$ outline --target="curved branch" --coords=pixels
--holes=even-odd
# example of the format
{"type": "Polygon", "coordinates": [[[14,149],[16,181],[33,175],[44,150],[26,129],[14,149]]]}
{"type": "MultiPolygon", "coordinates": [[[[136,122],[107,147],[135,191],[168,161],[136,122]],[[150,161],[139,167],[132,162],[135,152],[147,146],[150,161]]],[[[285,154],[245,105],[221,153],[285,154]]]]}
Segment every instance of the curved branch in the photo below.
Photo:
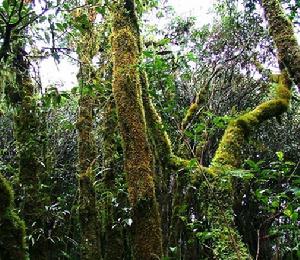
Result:
{"type": "Polygon", "coordinates": [[[212,162],[212,167],[218,167],[216,168],[227,166],[236,168],[240,167],[242,158],[242,148],[244,144],[245,138],[248,136],[249,132],[259,125],[263,122],[274,117],[278,117],[282,114],[287,111],[291,97],[290,89],[291,87],[291,82],[288,76],[287,72],[283,71],[278,78],[278,84],[275,97],[271,100],[263,103],[259,105],[253,110],[239,117],[231,122],[227,128],[223,136],[212,162]]]}

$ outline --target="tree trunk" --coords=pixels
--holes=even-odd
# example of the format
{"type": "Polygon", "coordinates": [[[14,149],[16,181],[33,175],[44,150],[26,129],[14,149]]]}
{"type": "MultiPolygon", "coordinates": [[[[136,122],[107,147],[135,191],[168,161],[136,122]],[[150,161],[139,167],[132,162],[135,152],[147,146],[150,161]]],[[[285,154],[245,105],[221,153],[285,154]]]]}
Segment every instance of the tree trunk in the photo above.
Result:
{"type": "Polygon", "coordinates": [[[93,132],[93,110],[95,101],[92,95],[92,89],[96,81],[92,60],[97,53],[97,39],[98,35],[93,24],[95,17],[93,10],[88,10],[87,13],[89,21],[83,31],[77,47],[79,59],[81,63],[78,78],[80,88],[79,111],[77,122],[79,153],[79,218],[81,234],[81,260],[92,260],[101,259],[100,230],[100,224],[97,217],[95,192],[93,184],[94,178],[93,168],[96,159],[96,155],[93,132]]]}
{"type": "Polygon", "coordinates": [[[20,219],[14,211],[13,207],[13,203],[14,199],[12,190],[5,178],[0,174],[0,259],[14,260],[12,259],[21,260],[26,259],[25,232],[25,224],[20,219]]]}
{"type": "Polygon", "coordinates": [[[30,77],[30,65],[23,47],[17,46],[15,49],[16,56],[14,61],[16,80],[16,87],[11,84],[6,86],[6,94],[10,103],[16,110],[14,118],[14,132],[16,139],[18,151],[19,167],[19,174],[20,182],[23,188],[24,196],[21,207],[21,212],[27,227],[27,234],[33,238],[29,242],[29,252],[31,259],[43,259],[46,257],[47,247],[46,236],[44,233],[44,224],[42,216],[42,211],[44,208],[45,196],[41,194],[39,177],[40,169],[39,159],[40,149],[39,121],[37,116],[36,103],[34,96],[34,86],[30,77]]]}
{"type": "Polygon", "coordinates": [[[160,259],[162,255],[162,239],[160,223],[160,217],[156,200],[154,185],[154,174],[152,170],[152,156],[147,135],[145,114],[142,102],[142,94],[140,78],[138,70],[139,58],[139,40],[136,27],[134,1],[124,0],[116,3],[113,7],[113,22],[112,43],[113,65],[113,91],[115,99],[120,130],[123,142],[124,156],[124,168],[127,175],[129,198],[132,207],[133,221],[133,247],[135,259],[160,259]]]}
{"type": "Polygon", "coordinates": [[[287,16],[284,11],[279,0],[262,0],[261,4],[264,10],[266,18],[269,24],[269,32],[275,43],[277,50],[278,60],[281,67],[283,66],[287,69],[289,73],[291,78],[298,87],[300,91],[300,48],[298,44],[297,40],[295,36],[292,23],[287,16]]]}

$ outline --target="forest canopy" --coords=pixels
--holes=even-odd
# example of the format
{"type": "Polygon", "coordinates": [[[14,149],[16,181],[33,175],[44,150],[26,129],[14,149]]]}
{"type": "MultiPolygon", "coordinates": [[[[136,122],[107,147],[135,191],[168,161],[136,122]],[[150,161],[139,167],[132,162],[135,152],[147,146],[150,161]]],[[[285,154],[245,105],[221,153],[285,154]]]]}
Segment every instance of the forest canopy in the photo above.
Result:
{"type": "Polygon", "coordinates": [[[113,260],[122,259],[131,260],[262,259],[300,259],[300,47],[299,42],[300,2],[291,0],[214,0],[207,22],[202,16],[178,15],[168,0],[2,0],[0,4],[0,260],[51,259],[113,260]],[[62,71],[66,79],[71,78],[73,68],[77,68],[76,81],[69,85],[50,79],[57,67],[62,71]],[[50,60],[55,65],[44,67],[50,60]]]}

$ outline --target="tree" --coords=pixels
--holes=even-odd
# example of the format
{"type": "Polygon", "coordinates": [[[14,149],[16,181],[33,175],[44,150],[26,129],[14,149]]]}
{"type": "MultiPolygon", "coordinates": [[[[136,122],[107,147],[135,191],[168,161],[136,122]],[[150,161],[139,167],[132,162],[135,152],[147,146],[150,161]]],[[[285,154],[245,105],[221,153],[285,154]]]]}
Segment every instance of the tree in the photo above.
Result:
{"type": "Polygon", "coordinates": [[[142,89],[140,76],[138,70],[140,47],[140,43],[136,18],[134,1],[129,0],[127,1],[119,1],[114,4],[112,14],[113,18],[112,33],[113,75],[113,79],[112,88],[116,105],[120,131],[123,140],[124,154],[125,158],[124,163],[124,169],[127,174],[127,178],[129,197],[133,213],[133,239],[134,255],[135,259],[159,259],[162,255],[162,244],[160,220],[154,187],[154,174],[152,168],[152,155],[147,135],[145,113],[142,101],[142,89]]]}
{"type": "Polygon", "coordinates": [[[85,27],[81,28],[81,36],[77,43],[77,47],[80,64],[80,70],[78,76],[78,80],[80,84],[79,114],[77,123],[79,152],[79,193],[79,214],[81,233],[81,259],[101,259],[101,250],[99,224],[96,211],[95,192],[93,184],[94,180],[93,170],[96,158],[95,151],[95,147],[93,133],[93,111],[95,100],[90,91],[86,91],[98,82],[95,74],[95,70],[92,65],[93,58],[97,53],[98,35],[96,26],[94,25],[96,14],[93,9],[89,9],[86,11],[88,12],[80,15],[85,15],[86,22],[85,27]]]}
{"type": "Polygon", "coordinates": [[[299,89],[300,75],[299,76],[300,69],[299,65],[300,57],[300,48],[298,44],[297,40],[294,34],[293,26],[291,22],[285,13],[281,5],[280,1],[276,0],[265,0],[261,2],[264,9],[267,20],[269,24],[269,28],[270,34],[274,41],[277,49],[278,56],[278,60],[281,66],[284,66],[288,71],[291,77],[299,89]]]}
{"type": "MultiPolygon", "coordinates": [[[[277,1],[262,1],[270,29],[269,37],[255,0],[243,1],[243,8],[235,1],[218,1],[215,7],[215,20],[210,24],[196,29],[194,18],[174,18],[165,28],[151,35],[152,28],[140,18],[146,11],[157,5],[157,1],[116,0],[112,1],[45,1],[42,9],[51,10],[48,15],[35,16],[34,2],[24,0],[20,6],[15,2],[4,1],[0,9],[0,19],[5,23],[0,29],[1,38],[0,59],[6,96],[0,99],[0,169],[4,177],[0,179],[1,198],[3,206],[0,210],[0,224],[7,223],[6,228],[0,230],[0,254],[10,254],[2,245],[16,246],[18,257],[25,258],[23,225],[14,212],[18,209],[24,216],[29,244],[29,257],[33,259],[69,258],[73,259],[261,259],[294,257],[298,253],[299,201],[299,177],[296,173],[299,169],[298,157],[299,114],[297,93],[293,93],[293,82],[297,84],[297,68],[286,49],[290,48],[297,58],[297,45],[292,26],[277,1]],[[51,56],[59,67],[63,55],[69,57],[79,66],[78,83],[71,91],[58,91],[54,85],[40,93],[36,91],[34,61],[51,56]],[[274,40],[278,53],[279,75],[267,69],[268,65],[277,66],[270,35],[274,40]],[[15,189],[15,200],[8,182],[15,188],[20,182],[29,196],[23,197],[23,193],[15,189]],[[19,37],[24,30],[31,38],[19,37]],[[41,40],[50,46],[41,48],[41,40]],[[31,30],[42,32],[32,36],[31,30]],[[7,230],[14,228],[13,237],[7,230]],[[20,170],[20,181],[15,175],[20,170]],[[43,112],[43,124],[39,112],[43,112]]],[[[158,16],[173,14],[171,10],[166,7],[154,10],[158,16]]]]}
{"type": "Polygon", "coordinates": [[[0,210],[0,228],[0,257],[4,259],[26,259],[25,231],[25,227],[24,223],[17,215],[14,211],[14,206],[13,208],[14,200],[13,191],[5,178],[1,174],[0,179],[1,205],[0,210]]]}

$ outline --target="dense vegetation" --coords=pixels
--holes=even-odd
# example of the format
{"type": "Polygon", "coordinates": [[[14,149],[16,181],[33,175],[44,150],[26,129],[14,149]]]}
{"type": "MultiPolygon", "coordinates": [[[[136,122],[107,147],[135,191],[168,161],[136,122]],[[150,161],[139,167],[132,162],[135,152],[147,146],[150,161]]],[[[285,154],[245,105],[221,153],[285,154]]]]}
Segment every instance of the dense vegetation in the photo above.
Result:
{"type": "MultiPolygon", "coordinates": [[[[300,3],[290,0],[247,0],[215,1],[212,22],[199,26],[199,17],[178,17],[166,1],[150,0],[69,0],[2,0],[0,7],[0,240],[0,260],[31,259],[165,259],[300,259],[300,253],[300,109],[300,48],[297,41],[300,3]],[[70,89],[61,91],[59,84],[41,85],[40,67],[46,59],[53,59],[58,66],[66,60],[78,68],[77,83],[70,89]],[[160,25],[149,24],[154,20],[161,21],[160,25]]],[[[71,72],[64,68],[64,75],[71,72]]]]}

